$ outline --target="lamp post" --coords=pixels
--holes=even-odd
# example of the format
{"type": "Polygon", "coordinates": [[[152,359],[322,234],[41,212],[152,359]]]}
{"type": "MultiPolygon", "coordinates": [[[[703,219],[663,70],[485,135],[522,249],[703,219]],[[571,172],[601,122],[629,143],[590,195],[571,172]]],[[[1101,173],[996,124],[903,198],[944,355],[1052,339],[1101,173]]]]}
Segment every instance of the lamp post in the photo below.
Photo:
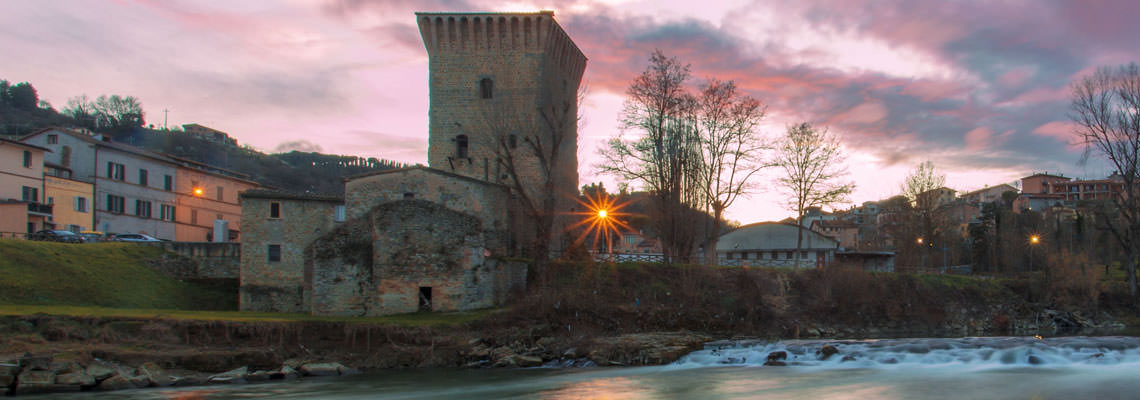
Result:
{"type": "Polygon", "coordinates": [[[1033,271],[1033,259],[1034,247],[1040,242],[1040,238],[1037,234],[1032,234],[1029,238],[1029,272],[1032,273],[1033,271]]]}
{"type": "MultiPolygon", "coordinates": [[[[605,249],[608,256],[612,256],[612,243],[610,243],[610,234],[608,229],[603,229],[603,237],[605,249]]],[[[603,226],[605,226],[604,221],[609,217],[607,209],[601,209],[597,211],[597,218],[603,222],[603,226]]]]}
{"type": "Polygon", "coordinates": [[[925,269],[925,259],[926,255],[925,251],[924,240],[922,237],[918,237],[916,240],[917,245],[920,247],[920,257],[921,263],[920,261],[921,268],[925,269]]]}

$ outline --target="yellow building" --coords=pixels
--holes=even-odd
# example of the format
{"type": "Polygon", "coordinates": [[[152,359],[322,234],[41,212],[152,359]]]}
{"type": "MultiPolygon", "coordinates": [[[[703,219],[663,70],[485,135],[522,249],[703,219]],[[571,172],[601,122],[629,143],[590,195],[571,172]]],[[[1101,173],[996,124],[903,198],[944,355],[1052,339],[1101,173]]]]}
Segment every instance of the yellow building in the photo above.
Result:
{"type": "Polygon", "coordinates": [[[76,232],[93,230],[94,213],[92,208],[94,203],[94,187],[92,183],[79,181],[60,176],[53,176],[45,173],[44,180],[45,195],[48,203],[53,205],[53,221],[56,227],[76,232]]]}

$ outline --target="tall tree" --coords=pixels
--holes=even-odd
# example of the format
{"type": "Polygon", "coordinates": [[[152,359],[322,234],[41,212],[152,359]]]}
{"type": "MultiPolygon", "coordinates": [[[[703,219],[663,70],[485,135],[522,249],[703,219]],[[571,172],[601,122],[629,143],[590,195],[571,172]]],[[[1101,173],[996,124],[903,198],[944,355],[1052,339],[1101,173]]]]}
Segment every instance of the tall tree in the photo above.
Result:
{"type": "Polygon", "coordinates": [[[7,92],[7,100],[9,105],[14,108],[26,110],[36,110],[39,103],[38,94],[35,88],[29,82],[23,82],[8,87],[7,92]]]}
{"type": "Polygon", "coordinates": [[[846,202],[850,193],[854,190],[854,183],[840,181],[848,174],[844,164],[845,158],[838,140],[828,133],[828,129],[819,129],[806,122],[800,124],[788,127],[786,134],[776,146],[774,164],[783,171],[783,176],[778,179],[778,183],[788,194],[786,205],[797,214],[797,250],[794,257],[795,264],[798,268],[803,239],[803,218],[807,209],[814,207],[824,207],[846,202]]]}
{"type": "Polygon", "coordinates": [[[1077,127],[1074,133],[1080,142],[1085,145],[1085,159],[1094,153],[1108,161],[1122,187],[1122,193],[1112,198],[1116,215],[1101,215],[1107,228],[1125,252],[1129,287],[1134,301],[1139,301],[1136,271],[1140,249],[1140,67],[1135,62],[1115,68],[1103,67],[1074,83],[1071,116],[1077,127]]]}
{"type": "Polygon", "coordinates": [[[505,177],[505,182],[519,198],[524,212],[534,223],[535,230],[530,249],[536,259],[543,260],[549,258],[561,223],[558,210],[569,209],[577,195],[577,166],[575,160],[577,127],[580,120],[579,107],[588,89],[577,82],[550,82],[550,92],[537,104],[533,104],[535,113],[517,112],[517,108],[530,100],[519,100],[524,94],[501,89],[487,102],[483,112],[484,133],[472,136],[481,141],[478,145],[492,150],[495,157],[494,164],[486,167],[489,176],[493,167],[496,181],[505,177]]]}
{"type": "Polygon", "coordinates": [[[605,161],[598,167],[602,172],[617,176],[626,181],[638,182],[651,194],[652,208],[667,261],[689,261],[695,248],[699,230],[694,228],[699,220],[695,211],[705,206],[704,191],[701,187],[700,172],[701,145],[697,127],[691,118],[697,107],[697,100],[684,87],[690,76],[690,67],[658,50],[651,54],[649,65],[630,85],[627,91],[621,122],[623,129],[621,136],[611,139],[601,153],[605,161]],[[632,129],[640,136],[626,140],[624,134],[632,129]]]}
{"type": "Polygon", "coordinates": [[[757,127],[765,115],[766,107],[758,100],[739,92],[734,81],[720,81],[711,77],[702,87],[697,98],[695,118],[699,136],[701,156],[698,167],[706,212],[710,212],[713,217],[705,238],[705,264],[715,265],[717,261],[716,246],[724,224],[724,211],[740,197],[747,194],[756,187],[751,178],[765,166],[761,157],[770,148],[757,133],[757,127]]]}

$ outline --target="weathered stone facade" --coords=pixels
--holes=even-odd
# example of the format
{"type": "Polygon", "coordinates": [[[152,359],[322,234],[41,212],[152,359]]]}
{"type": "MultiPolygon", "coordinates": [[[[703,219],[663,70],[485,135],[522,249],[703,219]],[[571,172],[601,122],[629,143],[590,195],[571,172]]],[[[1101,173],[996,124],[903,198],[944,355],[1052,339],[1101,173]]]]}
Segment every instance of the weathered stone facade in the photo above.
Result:
{"type": "Polygon", "coordinates": [[[305,287],[312,292],[312,313],[324,315],[380,315],[424,311],[456,311],[490,307],[503,301],[510,290],[525,286],[526,264],[490,257],[506,251],[501,230],[487,229],[479,218],[469,213],[454,211],[434,202],[423,200],[400,200],[379,205],[362,217],[343,225],[314,242],[308,253],[305,287]]]}
{"type": "Polygon", "coordinates": [[[310,308],[304,290],[305,250],[313,241],[331,231],[336,225],[336,208],[342,205],[342,199],[328,197],[297,195],[266,191],[245,191],[241,196],[243,231],[241,238],[240,309],[246,311],[308,312],[310,308]],[[279,251],[277,261],[270,261],[270,246],[278,246],[279,251]],[[273,204],[277,204],[277,215],[272,215],[273,204]]]}
{"type": "MultiPolygon", "coordinates": [[[[487,181],[514,185],[508,172],[513,168],[526,195],[540,208],[543,199],[552,195],[558,210],[566,211],[573,207],[578,188],[577,141],[577,96],[587,60],[585,56],[555,20],[551,10],[532,13],[417,13],[419,29],[429,57],[429,165],[433,168],[487,181]],[[549,167],[554,190],[544,187],[549,167]]],[[[555,225],[563,226],[568,221],[558,220],[555,225]]]]}

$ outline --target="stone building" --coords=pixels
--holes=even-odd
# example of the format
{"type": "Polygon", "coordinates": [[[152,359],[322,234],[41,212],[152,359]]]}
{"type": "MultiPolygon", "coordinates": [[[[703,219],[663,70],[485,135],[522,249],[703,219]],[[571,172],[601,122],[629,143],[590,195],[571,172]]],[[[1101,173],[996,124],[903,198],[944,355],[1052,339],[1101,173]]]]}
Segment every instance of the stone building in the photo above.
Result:
{"type": "Polygon", "coordinates": [[[308,311],[310,302],[305,293],[305,247],[343,222],[343,199],[335,197],[294,194],[265,190],[249,190],[241,193],[241,219],[245,228],[241,236],[240,269],[240,296],[239,301],[242,310],[300,313],[308,311]]]}
{"type": "Polygon", "coordinates": [[[553,18],[553,12],[530,13],[416,13],[416,17],[429,59],[429,165],[373,173],[347,178],[343,199],[264,192],[247,192],[242,195],[241,309],[252,311],[298,311],[321,315],[380,315],[421,311],[450,311],[483,308],[502,303],[512,291],[525,286],[527,265],[516,260],[536,233],[533,216],[526,212],[526,199],[556,199],[557,210],[569,209],[577,190],[577,92],[587,60],[553,18]],[[279,204],[275,218],[264,215],[274,204],[279,204]]]}

